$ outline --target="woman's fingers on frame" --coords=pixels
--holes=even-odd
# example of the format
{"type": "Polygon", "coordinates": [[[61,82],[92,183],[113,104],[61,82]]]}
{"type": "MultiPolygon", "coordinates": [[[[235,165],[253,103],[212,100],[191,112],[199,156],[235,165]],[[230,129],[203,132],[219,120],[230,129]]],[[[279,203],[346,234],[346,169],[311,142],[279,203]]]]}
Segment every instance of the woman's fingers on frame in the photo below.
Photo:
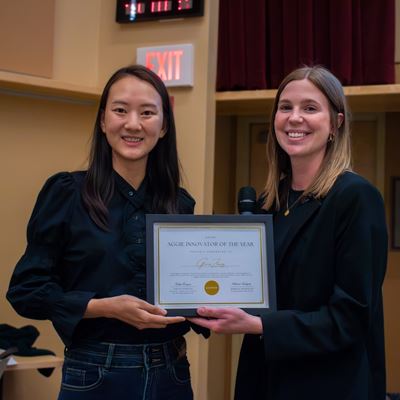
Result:
{"type": "Polygon", "coordinates": [[[185,318],[180,316],[168,317],[156,315],[153,314],[149,319],[149,323],[153,323],[165,325],[177,323],[186,321],[185,320],[185,318]]]}
{"type": "Polygon", "coordinates": [[[183,317],[178,316],[174,317],[163,317],[167,324],[171,324],[175,323],[184,322],[186,319],[183,317]]]}
{"type": "Polygon", "coordinates": [[[223,318],[228,314],[230,314],[231,309],[223,308],[215,308],[201,307],[197,309],[197,314],[202,317],[210,318],[214,318],[218,319],[223,318]]]}
{"type": "Polygon", "coordinates": [[[166,317],[158,315],[153,314],[149,314],[146,316],[142,316],[141,320],[130,321],[131,324],[135,326],[139,329],[158,328],[164,328],[168,325],[182,322],[186,321],[184,317],[166,317]]]}
{"type": "Polygon", "coordinates": [[[215,330],[215,326],[218,320],[215,319],[213,320],[202,318],[196,317],[192,317],[194,318],[187,318],[190,322],[205,328],[207,328],[211,330],[215,330]]]}
{"type": "Polygon", "coordinates": [[[167,314],[167,311],[161,308],[151,304],[144,301],[143,301],[142,305],[142,309],[143,309],[148,312],[155,315],[164,316],[167,314]]]}

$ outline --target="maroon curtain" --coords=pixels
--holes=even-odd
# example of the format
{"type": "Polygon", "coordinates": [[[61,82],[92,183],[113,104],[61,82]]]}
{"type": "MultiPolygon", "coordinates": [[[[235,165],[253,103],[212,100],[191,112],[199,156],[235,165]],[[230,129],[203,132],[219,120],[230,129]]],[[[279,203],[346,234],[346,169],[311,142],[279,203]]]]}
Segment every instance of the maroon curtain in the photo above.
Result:
{"type": "Polygon", "coordinates": [[[217,90],[247,90],[276,88],[287,73],[304,64],[310,65],[321,64],[330,69],[344,85],[390,84],[394,82],[395,0],[220,0],[219,42],[218,55],[217,90]]]}

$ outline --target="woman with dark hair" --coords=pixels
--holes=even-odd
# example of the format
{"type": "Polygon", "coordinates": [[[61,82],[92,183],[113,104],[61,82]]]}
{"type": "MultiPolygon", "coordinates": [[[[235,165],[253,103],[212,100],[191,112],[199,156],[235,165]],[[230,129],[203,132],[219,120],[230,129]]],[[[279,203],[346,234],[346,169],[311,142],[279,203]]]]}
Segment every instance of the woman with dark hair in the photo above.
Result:
{"type": "Polygon", "coordinates": [[[382,292],[382,285],[386,269],[387,241],[384,205],[380,194],[371,184],[351,170],[351,159],[349,113],[342,86],[335,76],[327,70],[319,66],[299,68],[288,75],[278,89],[272,111],[270,132],[267,142],[267,178],[265,190],[259,201],[259,213],[268,212],[273,213],[276,269],[276,286],[278,310],[261,317],[250,315],[239,309],[231,308],[200,308],[197,313],[204,318],[194,318],[190,320],[219,333],[245,333],[240,357],[234,399],[301,400],[319,399],[330,400],[385,400],[385,367],[382,292]]]}
{"type": "Polygon", "coordinates": [[[12,276],[7,298],[18,313],[29,318],[50,320],[66,346],[60,400],[79,399],[192,399],[192,393],[184,334],[189,331],[191,325],[182,317],[167,317],[166,311],[146,302],[145,223],[145,213],[193,213],[195,202],[185,190],[179,187],[180,176],[174,119],[168,93],[161,79],[144,66],[134,65],[116,71],[105,86],[101,99],[94,129],[88,170],[83,172],[59,173],[48,179],[40,193],[28,226],[28,245],[12,276]]]}

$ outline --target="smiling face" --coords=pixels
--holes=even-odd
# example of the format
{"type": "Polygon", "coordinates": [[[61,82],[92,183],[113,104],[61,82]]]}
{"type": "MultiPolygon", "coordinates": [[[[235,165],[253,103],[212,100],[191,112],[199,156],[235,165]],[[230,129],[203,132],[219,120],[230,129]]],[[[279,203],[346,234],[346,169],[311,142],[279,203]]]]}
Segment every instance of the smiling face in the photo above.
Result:
{"type": "Polygon", "coordinates": [[[124,175],[123,171],[135,169],[144,175],[149,154],[157,144],[158,140],[164,136],[162,99],[154,87],[149,83],[134,76],[126,76],[115,82],[110,89],[101,122],[101,128],[112,150],[112,156],[113,168],[119,173],[124,175]]]}
{"type": "Polygon", "coordinates": [[[288,83],[281,93],[274,121],[274,128],[277,140],[280,146],[289,156],[292,164],[297,161],[305,161],[311,163],[316,167],[320,166],[323,160],[325,154],[329,136],[332,131],[332,126],[330,116],[330,106],[328,101],[324,94],[312,83],[306,79],[294,80],[288,83]]]}

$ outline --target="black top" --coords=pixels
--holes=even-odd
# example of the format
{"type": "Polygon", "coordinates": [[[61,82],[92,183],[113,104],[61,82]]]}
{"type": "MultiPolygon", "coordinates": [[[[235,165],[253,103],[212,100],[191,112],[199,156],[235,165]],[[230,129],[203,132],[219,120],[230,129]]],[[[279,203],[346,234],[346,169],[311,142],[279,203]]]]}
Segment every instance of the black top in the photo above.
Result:
{"type": "MultiPolygon", "coordinates": [[[[28,243],[25,253],[18,262],[11,280],[7,298],[18,313],[25,317],[36,319],[50,319],[65,345],[78,340],[95,340],[125,343],[154,343],[169,340],[187,332],[190,327],[188,322],[170,325],[164,329],[152,329],[140,330],[119,320],[103,318],[82,319],[89,300],[93,298],[103,298],[126,294],[146,299],[145,265],[145,213],[151,213],[151,200],[146,192],[146,182],[142,183],[137,191],[115,172],[114,175],[116,191],[109,205],[109,232],[100,229],[90,218],[82,200],[81,191],[86,172],[64,173],[54,175],[48,179],[40,193],[28,225],[27,236],[28,243]]],[[[179,189],[178,204],[179,213],[193,214],[195,202],[185,190],[179,189]]]]}
{"type": "Polygon", "coordinates": [[[290,188],[288,195],[288,200],[286,206],[282,205],[280,211],[274,214],[274,245],[276,253],[280,252],[280,250],[284,245],[286,239],[285,239],[291,226],[291,216],[297,212],[297,208],[303,204],[305,199],[299,199],[303,192],[304,191],[296,191],[290,188]],[[285,212],[289,207],[289,214],[285,217],[285,212]]]}
{"type": "Polygon", "coordinates": [[[331,400],[343,399],[350,400],[385,400],[385,355],[383,321],[382,286],[386,270],[387,238],[383,200],[377,189],[357,174],[346,172],[339,176],[326,197],[319,199],[309,196],[299,200],[286,218],[281,213],[288,207],[284,203],[279,211],[272,210],[274,215],[275,267],[277,302],[278,311],[262,315],[263,332],[262,339],[257,335],[245,335],[239,362],[236,385],[235,400],[284,400],[294,398],[298,400],[318,399],[331,400]]]}

